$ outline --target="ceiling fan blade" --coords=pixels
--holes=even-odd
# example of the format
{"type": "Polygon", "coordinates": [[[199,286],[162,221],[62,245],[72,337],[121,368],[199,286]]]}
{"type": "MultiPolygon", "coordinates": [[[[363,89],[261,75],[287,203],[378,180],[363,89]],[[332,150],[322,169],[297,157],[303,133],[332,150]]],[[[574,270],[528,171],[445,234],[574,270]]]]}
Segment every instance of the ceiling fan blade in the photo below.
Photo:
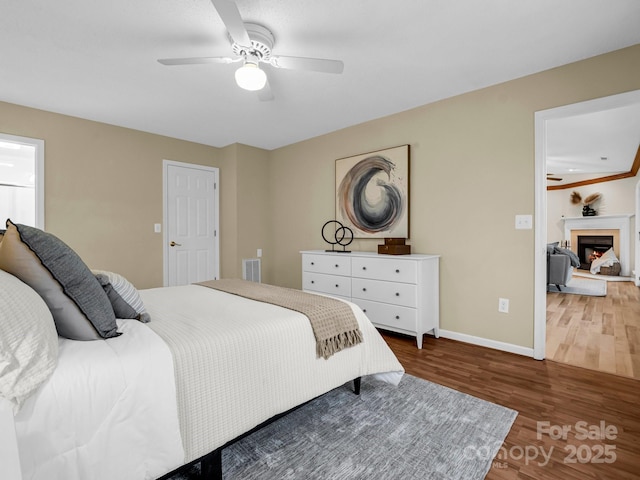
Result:
{"type": "Polygon", "coordinates": [[[242,46],[251,47],[252,44],[250,38],[236,4],[234,0],[211,0],[215,8],[226,27],[233,41],[242,46]]]}
{"type": "Polygon", "coordinates": [[[555,177],[549,177],[548,175],[547,180],[556,181],[561,181],[564,179],[555,177]]]}
{"type": "Polygon", "coordinates": [[[170,66],[179,65],[210,64],[228,64],[242,60],[242,58],[234,59],[227,57],[195,57],[193,58],[178,58],[158,59],[158,62],[164,65],[170,66]]]}
{"type": "Polygon", "coordinates": [[[275,67],[289,69],[314,71],[319,72],[339,74],[343,72],[344,64],[342,61],[325,59],[301,57],[281,56],[270,56],[269,63],[275,67]]]}
{"type": "Polygon", "coordinates": [[[258,90],[258,97],[260,101],[270,101],[274,100],[274,96],[269,83],[268,78],[267,81],[264,87],[260,90],[258,90]]]}

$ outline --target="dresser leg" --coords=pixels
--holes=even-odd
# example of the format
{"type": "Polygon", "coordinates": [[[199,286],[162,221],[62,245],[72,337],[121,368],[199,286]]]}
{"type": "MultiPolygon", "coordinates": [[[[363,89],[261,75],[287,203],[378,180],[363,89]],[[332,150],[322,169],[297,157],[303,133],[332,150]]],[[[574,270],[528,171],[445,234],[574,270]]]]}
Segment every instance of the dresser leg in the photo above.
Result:
{"type": "Polygon", "coordinates": [[[423,338],[424,334],[421,333],[416,336],[417,347],[418,349],[422,349],[423,342],[423,338]]]}

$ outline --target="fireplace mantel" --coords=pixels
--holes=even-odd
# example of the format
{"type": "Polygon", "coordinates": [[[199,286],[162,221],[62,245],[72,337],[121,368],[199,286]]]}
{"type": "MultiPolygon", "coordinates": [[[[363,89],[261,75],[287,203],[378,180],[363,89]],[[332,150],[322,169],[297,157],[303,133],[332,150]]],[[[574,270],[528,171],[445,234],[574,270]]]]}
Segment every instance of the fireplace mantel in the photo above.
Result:
{"type": "Polygon", "coordinates": [[[631,221],[635,214],[618,214],[616,215],[590,216],[576,217],[567,217],[563,218],[564,224],[564,239],[570,239],[572,230],[619,230],[620,234],[620,252],[617,252],[621,267],[621,276],[628,276],[631,274],[630,255],[630,243],[631,221]]]}

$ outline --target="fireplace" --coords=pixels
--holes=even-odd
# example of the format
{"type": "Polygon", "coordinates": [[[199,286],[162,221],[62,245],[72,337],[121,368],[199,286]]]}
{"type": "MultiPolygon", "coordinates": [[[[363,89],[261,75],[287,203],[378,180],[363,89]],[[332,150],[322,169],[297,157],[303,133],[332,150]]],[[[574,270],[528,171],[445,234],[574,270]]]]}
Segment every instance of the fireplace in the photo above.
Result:
{"type": "Polygon", "coordinates": [[[601,256],[608,250],[614,246],[614,242],[613,235],[577,235],[577,253],[581,264],[580,269],[589,270],[593,261],[601,256]]]}
{"type": "MultiPolygon", "coordinates": [[[[619,214],[615,215],[605,215],[589,217],[584,217],[564,218],[564,239],[569,240],[571,245],[577,247],[578,243],[577,236],[613,236],[613,250],[619,260],[621,269],[620,276],[627,277],[631,275],[631,250],[632,244],[631,239],[632,223],[634,214],[619,214]]],[[[604,245],[595,245],[598,247],[604,247],[604,245]]]]}

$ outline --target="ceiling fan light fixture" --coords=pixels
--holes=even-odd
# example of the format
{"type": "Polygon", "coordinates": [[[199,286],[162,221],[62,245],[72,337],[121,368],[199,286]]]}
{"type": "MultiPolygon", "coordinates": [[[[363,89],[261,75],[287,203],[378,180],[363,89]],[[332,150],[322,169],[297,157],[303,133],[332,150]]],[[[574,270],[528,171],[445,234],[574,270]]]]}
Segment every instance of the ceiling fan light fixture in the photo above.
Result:
{"type": "Polygon", "coordinates": [[[253,63],[246,60],[243,66],[236,70],[235,75],[236,82],[238,86],[246,90],[253,91],[261,90],[265,85],[267,80],[266,73],[258,67],[257,63],[253,63]]]}

